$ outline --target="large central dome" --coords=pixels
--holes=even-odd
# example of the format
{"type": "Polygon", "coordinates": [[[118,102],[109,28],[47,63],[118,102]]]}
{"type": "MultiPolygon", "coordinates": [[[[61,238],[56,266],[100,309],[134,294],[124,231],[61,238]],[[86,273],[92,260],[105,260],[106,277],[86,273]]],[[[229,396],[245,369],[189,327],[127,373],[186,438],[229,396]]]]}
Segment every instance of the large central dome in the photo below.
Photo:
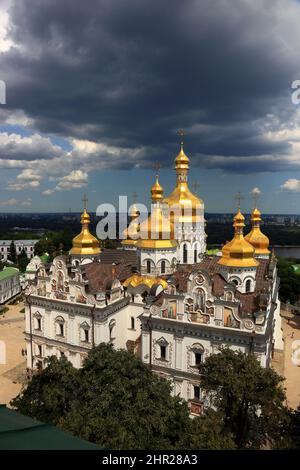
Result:
{"type": "Polygon", "coordinates": [[[170,207],[174,206],[174,208],[179,207],[180,209],[180,214],[177,221],[180,222],[196,222],[201,220],[201,216],[197,211],[203,211],[204,205],[203,201],[192,193],[188,187],[187,176],[189,169],[189,158],[185,153],[183,147],[183,143],[181,143],[181,149],[175,160],[175,168],[177,175],[177,179],[176,186],[170,196],[165,198],[164,200],[170,207]]]}

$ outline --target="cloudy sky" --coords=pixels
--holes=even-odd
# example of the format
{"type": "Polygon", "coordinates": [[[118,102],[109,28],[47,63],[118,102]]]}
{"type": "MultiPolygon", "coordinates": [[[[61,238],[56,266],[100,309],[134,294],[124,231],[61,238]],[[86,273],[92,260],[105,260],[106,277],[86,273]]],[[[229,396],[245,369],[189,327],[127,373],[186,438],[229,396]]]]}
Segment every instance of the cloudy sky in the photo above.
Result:
{"type": "Polygon", "coordinates": [[[175,179],[173,160],[178,151],[178,128],[185,128],[185,149],[191,160],[190,182],[199,184],[198,194],[204,199],[207,212],[233,211],[235,192],[240,191],[244,194],[243,209],[247,211],[252,208],[251,192],[260,192],[260,206],[265,213],[300,213],[300,106],[292,103],[292,81],[300,79],[300,2],[295,0],[91,0],[84,2],[77,0],[0,0],[0,79],[6,83],[6,104],[0,104],[0,211],[51,211],[80,210],[83,192],[88,192],[90,209],[94,210],[100,202],[117,202],[117,195],[130,195],[136,190],[140,202],[148,202],[150,189],[154,176],[153,166],[158,160],[162,166],[160,178],[166,193],[171,192],[175,179]]]}

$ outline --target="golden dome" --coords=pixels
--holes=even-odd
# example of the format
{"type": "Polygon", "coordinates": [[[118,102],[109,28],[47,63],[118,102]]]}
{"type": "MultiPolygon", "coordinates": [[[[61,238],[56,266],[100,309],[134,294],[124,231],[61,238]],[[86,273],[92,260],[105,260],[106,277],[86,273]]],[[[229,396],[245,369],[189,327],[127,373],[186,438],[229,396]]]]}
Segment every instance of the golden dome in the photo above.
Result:
{"type": "Polygon", "coordinates": [[[270,253],[269,248],[268,250],[269,244],[269,238],[261,232],[260,228],[261,218],[261,214],[257,207],[252,212],[251,218],[252,226],[252,230],[244,238],[254,247],[255,251],[255,255],[269,255],[270,253]]]}
{"type": "Polygon", "coordinates": [[[199,221],[199,217],[197,214],[197,210],[204,207],[203,201],[192,193],[188,187],[187,176],[189,168],[189,158],[185,153],[183,147],[183,143],[181,143],[181,149],[175,160],[175,168],[177,175],[177,180],[175,188],[169,197],[164,198],[164,202],[168,204],[170,207],[175,206],[180,207],[181,211],[186,210],[187,214],[182,213],[176,217],[176,210],[175,213],[175,220],[178,216],[178,222],[195,222],[199,221]]]}
{"type": "Polygon", "coordinates": [[[185,154],[183,146],[183,141],[181,144],[181,149],[179,153],[175,159],[175,169],[182,169],[189,170],[189,159],[187,155],[185,154]]]}
{"type": "Polygon", "coordinates": [[[151,189],[151,197],[153,202],[158,201],[163,199],[163,189],[158,180],[158,175],[156,175],[156,180],[154,184],[151,189]]]}
{"type": "Polygon", "coordinates": [[[244,221],[245,219],[239,209],[235,216],[233,225],[235,233],[234,232],[234,237],[230,242],[226,243],[222,249],[222,256],[218,262],[218,264],[225,266],[232,267],[254,267],[258,266],[258,262],[254,259],[254,249],[252,245],[247,241],[245,239],[243,235],[244,221]]]}
{"type": "Polygon", "coordinates": [[[174,226],[168,217],[164,216],[160,202],[163,197],[163,189],[158,181],[158,177],[156,175],[156,181],[154,185],[151,189],[152,204],[151,208],[151,212],[147,219],[140,224],[140,229],[141,237],[145,236],[145,238],[139,238],[137,245],[140,248],[152,249],[161,248],[173,248],[178,244],[174,239],[174,226]]]}
{"type": "Polygon", "coordinates": [[[128,278],[123,282],[123,286],[126,287],[130,287],[128,286],[135,288],[141,285],[144,285],[151,289],[153,285],[158,284],[156,285],[161,285],[165,290],[168,286],[167,281],[161,278],[157,277],[145,276],[137,274],[134,274],[128,278]]]}
{"type": "Polygon", "coordinates": [[[69,253],[69,254],[74,255],[96,255],[100,253],[100,249],[99,242],[96,237],[95,237],[89,232],[90,217],[85,208],[81,216],[81,220],[82,228],[80,234],[74,237],[72,243],[73,246],[69,253]]]}

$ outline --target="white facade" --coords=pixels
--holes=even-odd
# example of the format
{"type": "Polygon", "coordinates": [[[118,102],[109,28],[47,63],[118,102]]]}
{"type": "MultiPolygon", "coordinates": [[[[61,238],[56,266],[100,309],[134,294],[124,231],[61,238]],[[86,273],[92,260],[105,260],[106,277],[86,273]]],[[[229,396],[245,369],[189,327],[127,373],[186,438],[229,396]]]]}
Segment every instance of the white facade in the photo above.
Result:
{"type": "Polygon", "coordinates": [[[206,251],[206,236],[205,231],[204,206],[198,207],[197,212],[198,221],[194,223],[190,222],[178,222],[174,224],[176,237],[178,243],[177,256],[178,263],[183,264],[194,264],[200,261],[202,256],[206,251]]]}
{"type": "Polygon", "coordinates": [[[162,275],[171,274],[175,269],[177,264],[177,260],[176,255],[177,248],[176,246],[172,248],[156,249],[147,249],[143,248],[139,250],[140,258],[140,270],[142,275],[147,275],[158,276],[162,275]]]}
{"type": "MultiPolygon", "coordinates": [[[[24,248],[26,254],[29,259],[33,258],[34,254],[34,247],[38,240],[14,240],[14,242],[16,249],[16,256],[20,255],[24,248]]],[[[0,256],[2,261],[7,261],[9,257],[10,253],[10,247],[12,240],[0,240],[0,256]]]]}
{"type": "Polygon", "coordinates": [[[19,269],[11,267],[5,267],[0,273],[0,305],[8,301],[15,296],[20,293],[21,289],[20,282],[19,269]]]}
{"type": "Polygon", "coordinates": [[[207,269],[196,269],[189,275],[184,292],[179,291],[171,281],[169,287],[165,291],[163,301],[150,303],[146,305],[141,316],[142,328],[141,355],[142,361],[150,366],[153,371],[170,380],[173,384],[173,393],[178,394],[188,401],[192,414],[199,414],[208,403],[202,394],[198,364],[206,359],[210,354],[218,353],[220,346],[228,346],[235,350],[239,350],[245,353],[254,353],[262,367],[269,367],[274,349],[283,349],[277,275],[276,265],[264,269],[268,272],[270,289],[266,295],[263,289],[257,298],[258,304],[257,310],[255,296],[252,302],[245,300],[243,290],[223,280],[221,292],[219,274],[209,275],[207,269]],[[214,292],[215,284],[219,284],[219,292],[214,292]]]}
{"type": "Polygon", "coordinates": [[[36,285],[30,285],[30,292],[27,297],[26,314],[26,335],[28,368],[43,367],[46,357],[53,355],[60,357],[63,353],[75,367],[81,367],[82,362],[91,348],[103,342],[113,344],[115,348],[135,349],[137,340],[140,335],[140,322],[138,318],[143,309],[142,305],[132,301],[130,296],[125,294],[123,287],[117,279],[113,281],[102,291],[92,294],[86,291],[87,282],[80,269],[71,267],[65,257],[61,256],[54,259],[51,271],[47,273],[43,265],[38,269],[36,285]]]}

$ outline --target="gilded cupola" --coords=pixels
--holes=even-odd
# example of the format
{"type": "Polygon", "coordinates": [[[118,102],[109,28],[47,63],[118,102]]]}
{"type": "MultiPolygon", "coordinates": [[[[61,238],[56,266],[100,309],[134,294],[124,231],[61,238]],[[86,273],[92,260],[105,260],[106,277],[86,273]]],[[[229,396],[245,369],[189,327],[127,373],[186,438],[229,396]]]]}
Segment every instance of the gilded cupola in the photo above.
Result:
{"type": "Polygon", "coordinates": [[[234,218],[234,224],[233,222],[234,232],[234,236],[231,241],[226,243],[222,249],[222,256],[218,262],[218,264],[229,267],[254,267],[258,266],[258,262],[254,259],[254,249],[252,245],[244,238],[243,231],[245,225],[244,221],[245,219],[239,208],[238,211],[234,218]]]}
{"type": "Polygon", "coordinates": [[[139,248],[153,249],[160,248],[174,248],[177,244],[174,238],[174,227],[169,218],[164,215],[162,209],[161,202],[163,199],[163,189],[158,180],[158,175],[156,175],[156,180],[151,189],[151,199],[152,201],[151,212],[147,219],[140,224],[140,238],[137,244],[139,248]]]}
{"type": "Polygon", "coordinates": [[[90,217],[87,211],[86,206],[87,199],[84,198],[85,205],[84,210],[81,216],[81,222],[82,228],[80,234],[74,237],[72,241],[72,248],[69,253],[71,255],[97,255],[101,252],[98,239],[90,233],[89,228],[90,221],[90,217]]]}
{"type": "MultiPolygon", "coordinates": [[[[192,223],[197,222],[201,220],[201,216],[199,214],[199,208],[203,212],[204,205],[203,201],[191,192],[188,186],[189,159],[184,150],[183,142],[181,142],[181,148],[179,153],[175,159],[175,168],[177,177],[176,186],[170,196],[164,198],[164,202],[168,204],[171,207],[180,207],[180,213],[174,217],[175,222],[192,223]]],[[[176,215],[176,208],[175,213],[176,215]]]]}
{"type": "Polygon", "coordinates": [[[261,232],[260,225],[262,220],[260,211],[256,207],[251,214],[252,230],[244,238],[253,246],[255,251],[255,255],[259,256],[262,255],[270,255],[269,244],[269,238],[261,232]]]}

